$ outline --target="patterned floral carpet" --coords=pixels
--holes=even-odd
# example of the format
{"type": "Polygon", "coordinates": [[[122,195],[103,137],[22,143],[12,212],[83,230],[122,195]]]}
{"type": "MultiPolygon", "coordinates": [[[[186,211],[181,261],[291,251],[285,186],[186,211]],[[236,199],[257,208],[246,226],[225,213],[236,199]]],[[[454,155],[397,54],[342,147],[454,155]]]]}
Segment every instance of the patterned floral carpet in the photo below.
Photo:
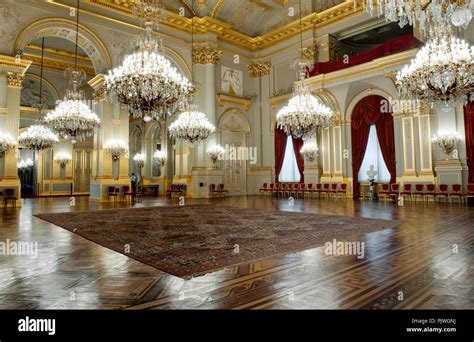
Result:
{"type": "Polygon", "coordinates": [[[195,276],[233,265],[257,260],[268,257],[287,254],[321,246],[336,239],[340,241],[353,241],[357,237],[362,238],[364,234],[397,226],[399,221],[278,211],[207,205],[187,205],[183,207],[175,206],[131,209],[118,209],[69,213],[39,214],[35,216],[75,233],[89,240],[142,262],[170,274],[181,277],[195,276]]]}

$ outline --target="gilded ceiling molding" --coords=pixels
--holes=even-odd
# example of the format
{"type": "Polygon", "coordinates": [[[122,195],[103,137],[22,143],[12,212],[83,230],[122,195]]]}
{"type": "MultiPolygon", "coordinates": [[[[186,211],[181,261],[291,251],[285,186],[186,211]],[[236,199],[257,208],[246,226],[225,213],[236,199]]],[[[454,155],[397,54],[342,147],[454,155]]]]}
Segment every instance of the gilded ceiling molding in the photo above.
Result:
{"type": "Polygon", "coordinates": [[[223,51],[212,47],[207,46],[205,47],[194,47],[193,50],[193,64],[217,64],[220,60],[221,56],[222,58],[223,51]]]}
{"type": "MultiPolygon", "coordinates": [[[[43,62],[45,70],[53,70],[63,72],[69,67],[73,66],[74,64],[69,62],[57,59],[50,58],[45,56],[43,62]]],[[[32,65],[39,68],[41,65],[41,57],[34,55],[25,53],[23,56],[24,59],[32,62],[32,65]]],[[[90,77],[95,76],[95,71],[94,67],[90,66],[86,66],[79,63],[78,69],[82,70],[90,77]]]]}
{"type": "Polygon", "coordinates": [[[22,88],[22,84],[25,77],[23,74],[16,73],[12,72],[7,72],[7,77],[8,87],[18,88],[22,88]]]}
{"type": "Polygon", "coordinates": [[[218,0],[211,12],[210,17],[212,18],[216,18],[220,11],[224,3],[224,0],[218,0]]]}
{"type": "MultiPolygon", "coordinates": [[[[299,19],[293,22],[261,36],[253,37],[243,34],[232,28],[233,26],[214,18],[218,13],[217,6],[212,10],[216,12],[214,17],[208,16],[201,18],[194,17],[195,25],[194,29],[200,34],[213,34],[218,35],[221,40],[250,51],[259,51],[296,35],[300,34],[300,24],[299,19]]],[[[319,13],[312,13],[302,19],[303,31],[319,29],[330,24],[336,23],[349,18],[353,16],[358,15],[364,11],[364,0],[356,0],[354,1],[347,1],[319,13]]],[[[113,12],[132,17],[131,4],[118,0],[82,0],[98,7],[104,8],[113,12]]],[[[168,11],[167,17],[161,24],[187,33],[191,33],[191,25],[192,19],[178,15],[179,14],[168,11]]],[[[51,2],[62,3],[60,0],[51,0],[51,2]]]]}
{"type": "MultiPolygon", "coordinates": [[[[59,56],[74,59],[75,57],[75,53],[67,51],[45,46],[44,49],[45,52],[59,56]]],[[[42,49],[41,45],[32,43],[31,43],[26,46],[26,48],[34,50],[41,51],[42,49]]],[[[77,54],[77,59],[79,60],[83,60],[83,61],[91,63],[91,62],[90,58],[86,55],[77,54]]]]}
{"type": "Polygon", "coordinates": [[[252,78],[257,78],[266,76],[270,75],[271,69],[272,64],[270,60],[269,61],[261,62],[256,62],[248,64],[248,68],[249,76],[252,78]]]}

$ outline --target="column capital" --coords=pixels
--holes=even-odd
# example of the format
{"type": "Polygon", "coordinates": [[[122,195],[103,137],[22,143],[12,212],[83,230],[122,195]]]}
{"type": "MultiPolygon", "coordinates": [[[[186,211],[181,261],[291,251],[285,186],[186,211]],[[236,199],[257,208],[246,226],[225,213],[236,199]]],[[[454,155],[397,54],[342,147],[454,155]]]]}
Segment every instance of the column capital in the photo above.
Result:
{"type": "Polygon", "coordinates": [[[23,74],[12,72],[7,72],[8,86],[8,87],[17,88],[22,88],[22,84],[25,77],[23,74]]]}
{"type": "Polygon", "coordinates": [[[208,46],[201,46],[199,47],[193,46],[192,56],[192,60],[193,64],[211,64],[215,65],[219,62],[221,57],[222,57],[223,51],[217,48],[212,47],[208,46]]]}
{"type": "Polygon", "coordinates": [[[257,78],[266,76],[270,75],[271,69],[272,64],[270,60],[266,61],[262,61],[264,62],[259,61],[248,64],[248,68],[249,76],[252,78],[257,78]]]}
{"type": "Polygon", "coordinates": [[[101,101],[106,99],[105,77],[105,75],[103,74],[99,74],[95,76],[95,77],[88,81],[88,84],[94,89],[94,93],[93,98],[96,101],[101,101]]]}

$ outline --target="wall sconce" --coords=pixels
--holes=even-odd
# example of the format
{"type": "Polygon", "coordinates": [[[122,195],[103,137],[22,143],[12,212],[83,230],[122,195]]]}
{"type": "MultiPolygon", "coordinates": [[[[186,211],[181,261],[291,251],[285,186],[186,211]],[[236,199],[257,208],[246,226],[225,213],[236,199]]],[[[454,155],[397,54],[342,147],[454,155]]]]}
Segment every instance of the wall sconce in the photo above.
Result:
{"type": "Polygon", "coordinates": [[[217,160],[221,157],[222,159],[222,157],[225,152],[225,148],[220,145],[216,145],[209,147],[206,152],[209,156],[214,164],[216,164],[217,160]]]}
{"type": "Polygon", "coordinates": [[[461,135],[457,132],[453,130],[438,130],[437,134],[433,135],[432,142],[437,145],[447,157],[447,160],[455,150],[458,144],[461,140],[461,135]]]}
{"type": "Polygon", "coordinates": [[[129,151],[128,147],[123,140],[111,140],[105,145],[105,149],[109,155],[111,155],[113,161],[117,161],[122,157],[127,156],[129,151]]]}
{"type": "Polygon", "coordinates": [[[65,153],[58,153],[55,158],[54,157],[55,162],[59,164],[61,168],[65,168],[72,160],[72,157],[69,155],[65,153]]]}
{"type": "Polygon", "coordinates": [[[155,151],[153,158],[156,162],[159,162],[163,167],[165,163],[167,158],[167,153],[163,151],[159,150],[155,151]]]}
{"type": "Polygon", "coordinates": [[[133,159],[137,164],[138,165],[141,167],[143,167],[145,162],[145,155],[141,153],[137,153],[134,157],[133,159]]]}
{"type": "Polygon", "coordinates": [[[305,158],[311,162],[312,162],[317,158],[318,152],[318,148],[316,143],[305,143],[300,151],[300,152],[305,158]]]}
{"type": "Polygon", "coordinates": [[[10,134],[6,133],[0,133],[0,158],[2,158],[5,152],[6,152],[15,148],[16,147],[16,143],[15,141],[10,134]]]}

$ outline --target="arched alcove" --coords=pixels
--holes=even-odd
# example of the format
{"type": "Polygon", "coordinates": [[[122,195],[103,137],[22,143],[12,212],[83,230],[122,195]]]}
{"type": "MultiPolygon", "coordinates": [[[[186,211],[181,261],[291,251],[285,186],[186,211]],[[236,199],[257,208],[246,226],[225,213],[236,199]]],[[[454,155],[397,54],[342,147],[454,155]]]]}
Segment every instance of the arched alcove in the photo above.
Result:
{"type": "MultiPolygon", "coordinates": [[[[34,22],[23,29],[17,37],[14,46],[12,53],[15,55],[24,51],[28,44],[39,38],[48,37],[56,37],[65,39],[75,43],[76,39],[76,24],[74,21],[62,18],[46,18],[34,22]]],[[[105,46],[99,38],[88,28],[80,23],[79,28],[79,34],[78,45],[90,58],[95,70],[96,74],[103,73],[110,69],[112,65],[110,56],[105,46]]]]}

